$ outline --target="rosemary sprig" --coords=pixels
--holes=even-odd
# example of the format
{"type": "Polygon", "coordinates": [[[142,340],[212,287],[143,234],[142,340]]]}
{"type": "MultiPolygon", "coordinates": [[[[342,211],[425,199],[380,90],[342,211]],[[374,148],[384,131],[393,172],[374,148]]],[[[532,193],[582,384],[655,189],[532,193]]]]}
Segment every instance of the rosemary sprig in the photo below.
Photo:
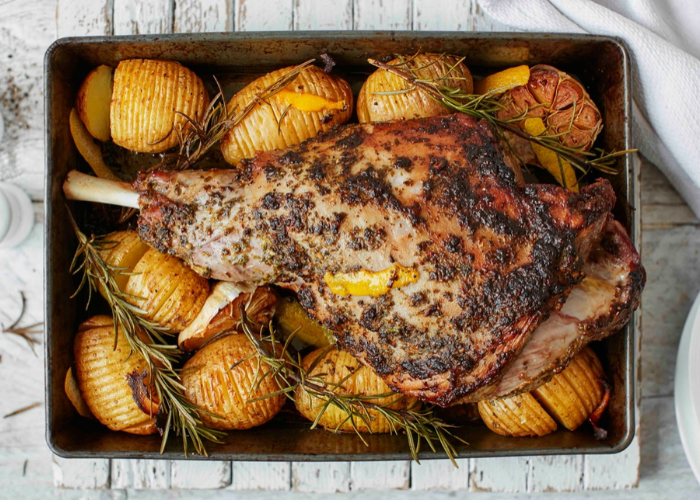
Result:
{"type": "Polygon", "coordinates": [[[31,335],[42,333],[43,329],[43,322],[39,322],[29,325],[21,327],[18,326],[24,316],[26,309],[26,297],[23,291],[20,291],[21,303],[21,308],[16,320],[7,328],[1,325],[3,333],[14,334],[24,339],[36,356],[35,345],[40,344],[40,341],[31,335]]]}
{"type": "Polygon", "coordinates": [[[115,343],[119,329],[123,332],[132,351],[147,361],[148,370],[160,404],[159,413],[168,416],[162,433],[161,452],[163,452],[171,429],[182,438],[184,453],[187,457],[188,443],[190,439],[196,453],[206,455],[203,438],[218,444],[226,433],[205,427],[199,415],[197,407],[187,400],[175,366],[181,354],[177,346],[168,344],[164,336],[168,334],[166,329],[146,319],[144,311],[130,303],[126,294],[122,292],[116,282],[115,277],[120,274],[125,274],[125,270],[105,262],[100,253],[114,244],[104,237],[92,235],[88,237],[80,230],[71,213],[67,211],[78,241],[78,246],[70,268],[72,274],[80,274],[81,281],[73,297],[86,287],[88,294],[87,308],[93,293],[102,289],[111,310],[115,328],[115,343]]]}
{"type": "Polygon", "coordinates": [[[216,84],[219,91],[211,101],[204,115],[201,120],[196,120],[186,115],[182,114],[188,124],[185,130],[181,128],[175,130],[178,137],[179,148],[177,152],[165,154],[161,161],[148,170],[183,170],[191,168],[205,156],[229,131],[240,123],[252,110],[258,104],[266,101],[292,83],[303,70],[316,60],[310,59],[296,66],[267,87],[258,93],[240,110],[235,108],[229,109],[226,103],[224,93],[217,79],[216,84]]]}
{"type": "Polygon", "coordinates": [[[609,152],[599,148],[587,152],[583,147],[572,147],[566,146],[560,142],[559,137],[568,132],[535,136],[529,134],[514,124],[524,118],[525,114],[505,120],[497,117],[497,112],[505,107],[495,97],[497,90],[481,95],[469,94],[456,87],[451,87],[444,83],[455,76],[450,76],[454,66],[441,78],[427,79],[420,78],[412,68],[408,65],[407,61],[402,59],[395,65],[386,64],[374,59],[368,59],[368,63],[402,78],[413,88],[419,88],[423,90],[432,98],[441,103],[450,109],[478,118],[487,120],[497,129],[504,130],[554,151],[561,158],[567,161],[584,174],[588,173],[592,168],[613,175],[618,173],[615,164],[618,157],[637,151],[636,149],[609,152]]]}
{"type": "Polygon", "coordinates": [[[295,391],[298,386],[303,387],[306,393],[321,401],[321,409],[312,427],[316,427],[322,415],[331,406],[340,409],[347,417],[338,427],[349,421],[360,439],[368,445],[355,423],[362,421],[369,429],[372,418],[370,410],[376,411],[388,421],[391,434],[397,434],[402,428],[407,436],[410,452],[414,460],[419,463],[419,453],[424,440],[433,452],[437,451],[436,443],[443,449],[456,468],[458,454],[451,440],[455,439],[466,444],[462,439],[452,433],[449,429],[453,427],[435,416],[431,406],[419,408],[418,403],[406,409],[397,409],[389,407],[401,400],[405,396],[392,393],[375,395],[345,394],[342,387],[344,380],[332,384],[318,375],[309,376],[309,372],[318,364],[333,346],[329,346],[316,359],[307,372],[302,366],[301,357],[290,352],[292,335],[283,343],[277,338],[272,324],[267,326],[261,325],[257,332],[242,306],[241,311],[241,322],[243,331],[255,347],[259,356],[256,381],[251,390],[252,393],[266,377],[272,377],[281,389],[256,400],[283,394],[293,400],[295,391]],[[393,395],[398,396],[388,404],[380,404],[376,401],[393,395]]]}

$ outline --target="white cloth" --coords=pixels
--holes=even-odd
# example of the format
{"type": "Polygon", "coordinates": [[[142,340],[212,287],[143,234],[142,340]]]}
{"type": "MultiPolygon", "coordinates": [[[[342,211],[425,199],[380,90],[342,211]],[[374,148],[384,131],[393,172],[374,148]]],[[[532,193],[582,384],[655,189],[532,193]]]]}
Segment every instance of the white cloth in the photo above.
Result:
{"type": "Polygon", "coordinates": [[[632,63],[633,95],[633,129],[635,146],[639,148],[641,153],[660,168],[696,214],[700,218],[700,59],[700,0],[480,0],[479,4],[488,15],[502,23],[524,31],[589,33],[621,37],[630,51],[632,63]]]}

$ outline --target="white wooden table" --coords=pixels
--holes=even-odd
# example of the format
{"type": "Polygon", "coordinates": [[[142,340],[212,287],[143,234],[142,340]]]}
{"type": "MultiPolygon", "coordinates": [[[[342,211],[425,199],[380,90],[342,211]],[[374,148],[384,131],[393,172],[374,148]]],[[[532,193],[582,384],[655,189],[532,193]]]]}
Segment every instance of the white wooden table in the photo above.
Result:
{"type": "MultiPolygon", "coordinates": [[[[0,421],[0,498],[46,498],[51,495],[72,498],[193,498],[205,493],[207,498],[229,496],[235,491],[260,490],[255,498],[300,497],[299,493],[358,492],[364,498],[424,498],[429,490],[460,497],[479,492],[490,499],[515,497],[512,493],[539,492],[568,492],[567,499],[594,496],[620,498],[631,495],[623,489],[636,488],[635,498],[700,498],[700,490],[685,460],[675,425],[672,392],[676,351],[682,325],[694,295],[700,290],[700,224],[654,166],[644,164],[642,171],[643,260],[650,278],[643,299],[641,430],[629,449],[619,455],[460,460],[458,471],[445,461],[364,463],[252,463],[116,460],[64,460],[52,456],[44,441],[43,406],[0,421]]],[[[0,111],[5,118],[6,137],[0,145],[0,180],[15,182],[27,190],[35,201],[37,224],[30,238],[18,249],[0,251],[0,323],[9,324],[19,310],[19,291],[24,291],[29,304],[24,324],[42,320],[42,268],[43,110],[42,55],[50,43],[63,36],[212,31],[393,29],[400,30],[498,30],[504,28],[485,18],[476,0],[152,0],[0,0],[0,111]]],[[[20,338],[0,334],[0,416],[44,399],[43,354],[34,355],[20,338]]]]}

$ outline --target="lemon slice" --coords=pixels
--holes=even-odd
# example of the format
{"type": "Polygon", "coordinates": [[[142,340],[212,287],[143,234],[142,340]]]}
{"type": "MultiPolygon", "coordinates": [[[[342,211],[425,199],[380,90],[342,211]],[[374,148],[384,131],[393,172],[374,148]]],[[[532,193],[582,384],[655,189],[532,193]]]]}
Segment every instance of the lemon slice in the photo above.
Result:
{"type": "Polygon", "coordinates": [[[493,74],[474,84],[475,94],[485,94],[491,92],[498,94],[515,87],[528,84],[530,76],[530,68],[526,65],[516,66],[493,74]]]}
{"type": "MultiPolygon", "coordinates": [[[[558,183],[564,187],[576,192],[579,192],[578,181],[573,168],[569,162],[563,159],[559,158],[556,152],[541,145],[531,142],[531,145],[540,163],[548,172],[554,176],[558,183]]],[[[523,124],[523,129],[532,136],[538,136],[544,133],[546,128],[541,118],[527,118],[523,124]]]]}

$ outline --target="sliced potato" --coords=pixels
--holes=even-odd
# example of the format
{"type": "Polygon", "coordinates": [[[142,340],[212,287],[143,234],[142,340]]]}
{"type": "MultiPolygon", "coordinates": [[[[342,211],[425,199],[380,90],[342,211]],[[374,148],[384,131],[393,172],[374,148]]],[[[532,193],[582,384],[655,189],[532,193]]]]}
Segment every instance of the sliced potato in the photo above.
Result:
{"type": "Polygon", "coordinates": [[[128,301],[145,311],[147,319],[154,321],[173,332],[180,332],[196,317],[203,305],[209,293],[209,283],[205,278],[201,277],[180,260],[172,256],[160,253],[154,249],[149,248],[133,267],[133,274],[128,278],[125,288],[128,301]]]}
{"type": "Polygon", "coordinates": [[[133,151],[147,153],[159,153],[174,147],[178,142],[178,131],[185,131],[189,126],[186,116],[196,121],[203,117],[209,102],[209,97],[202,81],[195,73],[174,61],[139,59],[133,59],[120,62],[114,74],[114,83],[110,111],[110,124],[112,139],[116,144],[133,151]]]}
{"type": "Polygon", "coordinates": [[[93,419],[95,418],[90,410],[81,393],[78,381],[71,367],[69,368],[66,373],[64,384],[64,389],[68,398],[80,416],[93,419]]]}
{"type": "MultiPolygon", "coordinates": [[[[316,66],[308,66],[287,87],[262,103],[257,104],[237,126],[231,129],[221,142],[221,150],[227,162],[236,165],[243,159],[252,157],[258,151],[266,151],[286,148],[302,142],[347,121],[352,113],[353,98],[350,86],[344,80],[328,74],[316,66]]],[[[257,95],[293,69],[293,67],[286,67],[272,72],[255,80],[235,95],[227,105],[230,112],[241,112],[257,95]]]]}
{"type": "Polygon", "coordinates": [[[257,381],[256,375],[261,376],[265,371],[265,366],[258,372],[257,368],[258,362],[255,348],[244,334],[231,334],[211,342],[198,351],[184,366],[182,372],[182,381],[187,399],[201,409],[200,416],[204,424],[211,428],[223,430],[241,430],[261,425],[272,419],[284,405],[286,398],[285,394],[277,394],[253,402],[252,399],[261,398],[281,390],[276,381],[271,377],[265,377],[253,392],[257,381]]]}
{"type": "Polygon", "coordinates": [[[149,434],[156,431],[154,418],[159,408],[154,391],[149,382],[148,362],[131,350],[123,331],[119,330],[115,340],[114,324],[110,316],[95,316],[81,324],[74,343],[76,377],[86,404],[96,419],[112,430],[149,434]]]}
{"type": "MultiPolygon", "coordinates": [[[[371,403],[394,409],[418,408],[416,399],[392,391],[386,383],[370,368],[362,364],[347,352],[333,347],[316,350],[304,357],[301,364],[310,377],[317,377],[327,384],[329,388],[335,387],[334,392],[341,394],[358,394],[368,396],[388,395],[384,397],[371,398],[371,403]]],[[[351,418],[346,412],[334,405],[324,405],[323,400],[310,394],[300,384],[295,393],[295,404],[300,413],[311,421],[317,421],[320,426],[335,432],[354,432],[355,428],[361,432],[386,433],[396,430],[387,419],[376,410],[368,409],[366,421],[356,416],[351,418]],[[327,409],[318,417],[324,407],[327,409]]]]}
{"type": "Polygon", "coordinates": [[[290,297],[286,297],[280,300],[275,313],[275,317],[278,325],[284,335],[287,336],[294,334],[294,338],[316,347],[324,347],[335,343],[335,339],[332,332],[327,328],[317,321],[311,318],[296,299],[290,297]]]}
{"type": "Polygon", "coordinates": [[[493,400],[484,400],[477,403],[480,416],[489,429],[498,434],[506,436],[522,437],[529,436],[544,436],[556,430],[557,426],[555,422],[529,392],[515,396],[493,400]]]}
{"type": "MultiPolygon", "coordinates": [[[[434,100],[423,90],[411,87],[409,83],[400,77],[380,68],[369,76],[359,93],[357,104],[357,114],[360,122],[380,122],[445,115],[452,113],[450,109],[434,100]]],[[[398,65],[405,62],[401,69],[410,70],[420,79],[432,79],[447,78],[441,82],[447,86],[458,88],[467,93],[473,93],[473,80],[470,72],[458,56],[425,53],[413,57],[397,58],[387,64],[398,65]]]]}
{"type": "Polygon", "coordinates": [[[141,241],[138,235],[135,231],[117,231],[106,236],[105,241],[105,248],[101,255],[102,259],[109,264],[117,268],[121,269],[121,274],[115,275],[115,280],[121,291],[125,291],[126,284],[135,266],[148,250],[149,246],[145,243],[141,241]]]}
{"type": "Polygon", "coordinates": [[[604,375],[601,363],[591,348],[586,347],[570,362],[569,366],[541,387],[532,391],[533,395],[554,419],[569,430],[574,430],[586,421],[591,413],[596,409],[604,395],[604,389],[602,379],[604,375]]]}
{"type": "Polygon", "coordinates": [[[91,71],[80,86],[76,100],[76,107],[78,115],[91,135],[95,138],[105,142],[111,138],[110,129],[110,104],[112,96],[113,77],[113,68],[105,65],[101,65],[91,71]]]}
{"type": "Polygon", "coordinates": [[[69,118],[69,123],[71,134],[77,149],[97,176],[103,178],[117,181],[121,181],[104,161],[103,155],[100,147],[95,141],[86,128],[75,109],[72,109],[69,118]]]}

